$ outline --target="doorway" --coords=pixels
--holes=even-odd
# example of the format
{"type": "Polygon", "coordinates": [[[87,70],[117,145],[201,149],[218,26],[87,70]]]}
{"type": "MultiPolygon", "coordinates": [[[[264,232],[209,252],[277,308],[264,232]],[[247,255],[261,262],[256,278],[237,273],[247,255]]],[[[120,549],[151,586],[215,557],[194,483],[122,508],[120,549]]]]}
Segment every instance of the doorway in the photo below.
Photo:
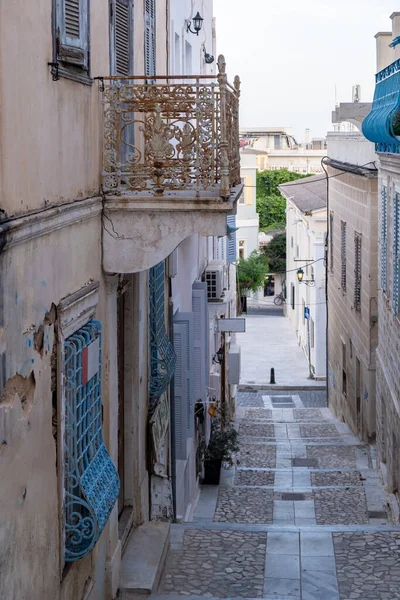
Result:
{"type": "Polygon", "coordinates": [[[125,294],[121,294],[118,298],[117,303],[117,343],[118,365],[118,472],[120,480],[120,491],[118,499],[118,514],[120,516],[124,508],[125,502],[125,496],[124,492],[125,486],[125,471],[124,467],[125,459],[125,396],[124,392],[125,384],[125,324],[124,320],[125,306],[125,294]]]}

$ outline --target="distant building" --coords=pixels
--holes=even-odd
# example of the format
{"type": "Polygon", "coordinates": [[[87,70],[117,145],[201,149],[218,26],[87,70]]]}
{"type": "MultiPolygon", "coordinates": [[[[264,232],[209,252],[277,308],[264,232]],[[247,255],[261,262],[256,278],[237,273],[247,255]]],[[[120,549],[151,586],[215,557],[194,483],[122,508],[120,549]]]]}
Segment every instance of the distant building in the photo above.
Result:
{"type": "Polygon", "coordinates": [[[326,378],[326,309],[324,248],[327,225],[327,188],[325,175],[318,175],[280,185],[279,189],[287,201],[287,209],[286,232],[287,236],[286,313],[296,333],[299,344],[303,349],[309,363],[311,377],[322,380],[326,378]],[[298,280],[298,268],[303,272],[303,281],[298,280]]]}
{"type": "Polygon", "coordinates": [[[306,130],[304,144],[299,144],[294,137],[291,129],[286,127],[280,127],[274,128],[262,127],[260,128],[248,128],[240,129],[241,147],[247,150],[251,149],[257,151],[257,168],[260,170],[277,170],[282,168],[286,168],[290,171],[303,174],[312,174],[322,172],[321,161],[326,153],[326,140],[322,138],[311,138],[310,130],[306,130]]]}
{"type": "Polygon", "coordinates": [[[259,217],[256,206],[256,194],[257,154],[254,150],[246,149],[240,152],[241,166],[241,179],[244,186],[243,191],[239,199],[237,207],[236,226],[239,228],[236,235],[237,243],[237,254],[239,258],[246,258],[254,251],[258,251],[259,217]]]}

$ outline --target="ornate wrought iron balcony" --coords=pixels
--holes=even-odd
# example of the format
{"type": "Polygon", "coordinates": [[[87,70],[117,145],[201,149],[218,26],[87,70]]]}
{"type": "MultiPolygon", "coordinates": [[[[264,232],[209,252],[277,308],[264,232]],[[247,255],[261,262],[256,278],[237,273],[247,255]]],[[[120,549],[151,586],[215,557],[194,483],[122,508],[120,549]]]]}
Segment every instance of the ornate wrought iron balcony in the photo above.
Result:
{"type": "Polygon", "coordinates": [[[103,187],[106,196],[120,196],[139,197],[175,195],[181,198],[229,198],[233,187],[240,185],[239,127],[238,122],[240,87],[240,80],[236,76],[233,85],[228,84],[224,56],[218,58],[219,75],[215,76],[143,77],[111,77],[103,79],[104,126],[103,187]]]}
{"type": "Polygon", "coordinates": [[[389,153],[400,154],[400,58],[386,68],[377,73],[376,78],[376,84],[372,110],[363,122],[362,129],[366,138],[376,144],[376,151],[380,153],[389,153]]]}

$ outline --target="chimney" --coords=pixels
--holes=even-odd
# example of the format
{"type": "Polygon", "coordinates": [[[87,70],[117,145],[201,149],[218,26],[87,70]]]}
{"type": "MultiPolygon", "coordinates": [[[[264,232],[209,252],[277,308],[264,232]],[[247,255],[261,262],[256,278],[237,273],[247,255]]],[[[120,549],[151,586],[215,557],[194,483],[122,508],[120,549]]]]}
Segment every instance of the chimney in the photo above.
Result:
{"type": "MultiPolygon", "coordinates": [[[[392,33],[388,32],[380,32],[375,35],[376,40],[377,62],[377,73],[389,65],[395,60],[394,55],[393,49],[389,47],[389,46],[392,41],[392,33]]],[[[393,13],[396,14],[400,14],[400,13],[393,13]]]]}
{"type": "Polygon", "coordinates": [[[306,128],[305,132],[305,136],[304,140],[305,144],[310,144],[311,140],[311,133],[309,128],[306,128]]]}
{"type": "MultiPolygon", "coordinates": [[[[395,12],[391,14],[392,26],[392,40],[395,41],[400,35],[400,12],[395,12]]],[[[392,62],[397,59],[400,58],[400,43],[397,43],[392,50],[393,52],[394,50],[393,58],[392,62]]]]}

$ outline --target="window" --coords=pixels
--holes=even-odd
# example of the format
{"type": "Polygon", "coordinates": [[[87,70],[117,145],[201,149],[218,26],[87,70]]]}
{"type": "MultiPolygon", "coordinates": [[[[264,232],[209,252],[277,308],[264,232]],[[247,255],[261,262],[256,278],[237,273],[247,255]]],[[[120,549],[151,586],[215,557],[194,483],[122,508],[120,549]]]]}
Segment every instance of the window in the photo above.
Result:
{"type": "Polygon", "coordinates": [[[154,76],[156,73],[156,32],[155,25],[156,7],[155,0],[144,0],[145,12],[145,46],[144,44],[145,52],[145,75],[150,76],[154,76]]]}
{"type": "Polygon", "coordinates": [[[181,75],[181,48],[180,37],[179,35],[175,33],[175,74],[181,75]]]}
{"type": "Polygon", "coordinates": [[[132,0],[111,0],[110,9],[110,24],[111,32],[110,36],[111,42],[111,71],[112,75],[117,75],[126,76],[133,73],[133,4],[132,0]]]}
{"type": "Polygon", "coordinates": [[[355,232],[354,237],[354,250],[355,254],[354,257],[355,265],[354,269],[355,273],[354,284],[354,307],[357,312],[361,312],[361,287],[362,265],[362,257],[361,253],[362,245],[362,238],[361,233],[355,232]]]}
{"type": "Polygon", "coordinates": [[[385,294],[387,290],[387,220],[388,216],[387,211],[387,189],[386,185],[382,185],[381,194],[381,241],[380,245],[381,253],[381,289],[385,294]]]}
{"type": "MultiPolygon", "coordinates": [[[[240,195],[238,203],[242,205],[246,204],[245,203],[245,187],[244,187],[241,195],[240,195]]],[[[245,186],[245,178],[242,177],[241,180],[242,185],[245,186]]]]}
{"type": "Polygon", "coordinates": [[[294,311],[295,308],[295,288],[293,283],[291,283],[291,306],[294,311]]]}
{"type": "Polygon", "coordinates": [[[226,237],[226,259],[228,264],[235,262],[236,258],[237,247],[236,240],[236,215],[228,215],[226,219],[227,219],[227,232],[231,231],[226,237]]]}
{"type": "Polygon", "coordinates": [[[54,24],[54,62],[58,64],[58,75],[79,81],[86,84],[91,84],[92,81],[89,75],[90,59],[90,52],[89,35],[90,31],[89,22],[89,0],[56,0],[54,24]]]}
{"type": "Polygon", "coordinates": [[[347,375],[346,354],[346,345],[343,341],[342,344],[342,392],[345,397],[347,394],[347,375]]]}
{"type": "Polygon", "coordinates": [[[343,292],[346,292],[347,283],[346,260],[346,222],[341,221],[341,287],[343,292]]]}
{"type": "Polygon", "coordinates": [[[239,257],[240,259],[244,259],[245,257],[245,240],[240,240],[239,243],[239,257]]]}
{"type": "Polygon", "coordinates": [[[281,136],[279,135],[274,135],[274,150],[280,150],[281,148],[281,136]]]}
{"type": "Polygon", "coordinates": [[[334,246],[333,242],[334,220],[334,215],[333,211],[330,211],[329,222],[329,259],[330,271],[333,272],[334,262],[333,250],[334,246]]]}
{"type": "Polygon", "coordinates": [[[187,75],[191,75],[192,73],[192,46],[189,42],[185,41],[185,74],[187,75]]]}
{"type": "Polygon", "coordinates": [[[92,550],[107,522],[119,493],[119,478],[114,465],[108,454],[104,443],[102,430],[101,355],[101,325],[99,321],[91,320],[65,340],[63,349],[64,413],[63,449],[64,465],[64,482],[63,497],[64,519],[63,527],[64,539],[64,558],[66,562],[72,562],[85,556],[92,550]]]}
{"type": "Polygon", "coordinates": [[[400,194],[395,191],[393,201],[393,290],[392,305],[394,313],[397,314],[400,312],[400,308],[399,304],[400,300],[400,213],[400,194]]]}

